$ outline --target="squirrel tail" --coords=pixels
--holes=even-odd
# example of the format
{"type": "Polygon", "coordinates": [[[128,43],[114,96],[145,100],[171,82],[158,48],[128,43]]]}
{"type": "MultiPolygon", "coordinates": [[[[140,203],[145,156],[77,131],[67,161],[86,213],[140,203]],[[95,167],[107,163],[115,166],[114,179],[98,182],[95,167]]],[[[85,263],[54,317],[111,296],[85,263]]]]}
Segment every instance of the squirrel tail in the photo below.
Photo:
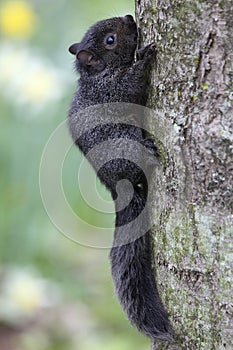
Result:
{"type": "Polygon", "coordinates": [[[132,230],[127,224],[138,216],[145,206],[145,196],[139,191],[135,190],[132,200],[126,208],[116,213],[116,227],[114,239],[114,245],[111,250],[110,255],[112,270],[112,274],[116,293],[124,310],[132,324],[140,331],[153,339],[168,340],[172,340],[171,328],[167,313],[160,299],[156,285],[152,267],[152,255],[150,231],[149,231],[132,241],[132,230]],[[120,244],[126,237],[130,238],[130,241],[120,244]]]}

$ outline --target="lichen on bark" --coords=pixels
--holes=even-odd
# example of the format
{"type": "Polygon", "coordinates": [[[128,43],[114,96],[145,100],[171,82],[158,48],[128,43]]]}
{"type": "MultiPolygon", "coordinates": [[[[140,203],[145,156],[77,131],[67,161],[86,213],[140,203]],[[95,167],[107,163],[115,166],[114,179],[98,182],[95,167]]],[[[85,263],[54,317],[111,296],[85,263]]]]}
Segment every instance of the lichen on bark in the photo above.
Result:
{"type": "MultiPolygon", "coordinates": [[[[168,151],[167,163],[162,172],[158,172],[154,177],[155,187],[162,186],[161,197],[168,199],[159,212],[154,229],[156,276],[162,298],[169,312],[176,335],[174,344],[152,344],[152,349],[233,349],[232,295],[233,273],[232,233],[233,229],[233,33],[233,2],[229,0],[224,1],[138,0],[136,7],[136,16],[139,27],[142,45],[155,42],[157,46],[157,61],[151,77],[150,97],[147,104],[173,125],[167,129],[168,138],[160,140],[168,151]],[[171,147],[177,148],[170,156],[171,147]],[[168,145],[170,133],[172,142],[168,145]]],[[[156,122],[149,126],[151,130],[156,135],[156,122]]]]}

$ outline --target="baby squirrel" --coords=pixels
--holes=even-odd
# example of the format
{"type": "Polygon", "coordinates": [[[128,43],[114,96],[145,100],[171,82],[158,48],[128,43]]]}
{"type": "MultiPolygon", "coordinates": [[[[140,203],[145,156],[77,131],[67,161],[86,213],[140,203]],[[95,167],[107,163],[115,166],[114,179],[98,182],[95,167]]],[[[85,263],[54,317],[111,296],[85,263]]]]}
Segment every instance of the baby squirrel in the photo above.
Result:
{"type": "MultiPolygon", "coordinates": [[[[138,33],[136,24],[131,14],[123,17],[116,17],[100,21],[93,25],[87,32],[81,42],[71,45],[69,49],[70,53],[76,56],[75,66],[80,75],[77,93],[74,96],[69,113],[68,121],[71,134],[76,144],[85,155],[95,146],[105,141],[116,140],[116,149],[120,149],[122,138],[135,141],[147,148],[149,153],[157,156],[157,151],[155,146],[142,128],[122,123],[109,123],[89,128],[80,137],[79,130],[88,120],[88,112],[85,120],[80,121],[80,114],[88,107],[101,104],[118,102],[131,103],[145,105],[147,96],[146,91],[149,79],[151,64],[155,58],[155,46],[151,44],[137,51],[137,58],[135,62],[135,55],[137,47],[138,33]]],[[[117,199],[116,185],[119,180],[128,179],[133,187],[133,195],[127,207],[120,208],[119,202],[115,201],[116,205],[116,215],[114,241],[110,254],[113,278],[116,292],[123,308],[132,324],[149,337],[155,339],[170,340],[171,329],[167,314],[159,297],[151,265],[152,255],[150,236],[150,231],[130,242],[119,244],[125,237],[129,238],[134,236],[126,224],[137,218],[145,207],[148,189],[147,180],[141,168],[135,163],[120,156],[115,159],[108,160],[99,170],[95,158],[88,158],[101,181],[111,193],[113,200],[117,199]]],[[[136,154],[136,159],[141,157],[138,151],[129,147],[129,152],[136,154]]],[[[125,199],[129,193],[126,187],[125,194],[125,199]]],[[[105,156],[101,153],[98,157],[105,156]]]]}

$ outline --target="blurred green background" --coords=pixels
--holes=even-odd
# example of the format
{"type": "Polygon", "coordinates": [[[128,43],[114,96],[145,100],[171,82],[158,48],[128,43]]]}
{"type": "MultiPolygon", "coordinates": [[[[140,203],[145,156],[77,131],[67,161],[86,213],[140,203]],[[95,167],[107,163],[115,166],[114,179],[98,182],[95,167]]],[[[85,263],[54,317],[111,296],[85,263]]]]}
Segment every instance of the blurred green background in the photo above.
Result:
{"type": "MultiPolygon", "coordinates": [[[[43,0],[13,1],[0,0],[0,171],[0,253],[1,257],[0,276],[0,350],[94,350],[103,349],[114,350],[145,349],[149,348],[149,342],[129,325],[114,294],[108,257],[109,250],[83,247],[66,238],[54,227],[44,209],[40,195],[39,180],[39,168],[41,156],[45,145],[51,134],[60,123],[65,120],[71,99],[75,90],[77,78],[73,68],[73,58],[67,51],[69,45],[80,40],[89,26],[98,20],[109,17],[134,13],[134,4],[132,0],[120,0],[114,3],[105,0],[97,1],[65,0],[47,1],[43,0]]],[[[76,213],[90,224],[101,226],[112,226],[115,216],[101,214],[90,208],[82,198],[77,185],[77,176],[78,166],[82,157],[74,146],[69,153],[64,167],[63,184],[67,199],[76,213]]],[[[97,186],[104,199],[111,200],[108,194],[97,181],[97,186]]],[[[84,237],[89,232],[81,232],[84,237]]]]}

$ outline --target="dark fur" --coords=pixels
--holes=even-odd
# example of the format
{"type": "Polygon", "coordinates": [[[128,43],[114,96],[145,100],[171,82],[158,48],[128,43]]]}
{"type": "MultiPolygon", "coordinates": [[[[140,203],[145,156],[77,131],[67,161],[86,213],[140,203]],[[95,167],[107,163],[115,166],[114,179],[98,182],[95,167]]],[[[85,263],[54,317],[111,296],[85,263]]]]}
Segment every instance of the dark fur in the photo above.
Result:
{"type": "MultiPolygon", "coordinates": [[[[120,211],[116,203],[116,228],[114,238],[114,244],[110,254],[114,284],[120,301],[132,324],[145,334],[152,338],[170,340],[170,326],[167,314],[160,300],[155,282],[151,265],[151,254],[150,233],[148,232],[139,238],[133,239],[135,232],[127,232],[128,229],[123,226],[136,218],[141,212],[145,205],[147,198],[147,182],[141,168],[135,164],[140,164],[142,154],[133,147],[126,150],[131,154],[133,153],[138,161],[134,163],[121,157],[121,138],[133,140],[147,147],[149,152],[157,155],[156,148],[151,140],[147,138],[142,128],[123,124],[109,124],[95,127],[91,131],[88,122],[88,118],[81,122],[88,126],[88,130],[79,137],[78,132],[81,126],[79,113],[88,107],[99,104],[114,102],[125,102],[145,105],[146,99],[146,92],[151,63],[155,56],[155,49],[152,44],[138,51],[138,60],[134,63],[134,56],[137,45],[137,27],[132,16],[118,17],[98,22],[88,30],[82,41],[70,47],[70,52],[76,55],[76,68],[80,74],[79,87],[73,99],[69,115],[69,125],[72,136],[78,146],[84,154],[103,141],[112,140],[116,143],[115,149],[120,151],[118,155],[99,169],[97,163],[97,158],[105,157],[100,150],[96,157],[88,158],[91,163],[98,173],[99,178],[111,192],[113,199],[117,199],[116,183],[122,179],[129,179],[135,191],[128,206],[120,211]],[[117,35],[117,44],[115,48],[110,50],[105,48],[105,41],[109,34],[117,35]],[[126,239],[130,240],[125,245],[126,239]]],[[[127,185],[124,192],[124,199],[131,195],[127,185]]],[[[144,220],[149,220],[149,216],[144,216],[144,220]]]]}

